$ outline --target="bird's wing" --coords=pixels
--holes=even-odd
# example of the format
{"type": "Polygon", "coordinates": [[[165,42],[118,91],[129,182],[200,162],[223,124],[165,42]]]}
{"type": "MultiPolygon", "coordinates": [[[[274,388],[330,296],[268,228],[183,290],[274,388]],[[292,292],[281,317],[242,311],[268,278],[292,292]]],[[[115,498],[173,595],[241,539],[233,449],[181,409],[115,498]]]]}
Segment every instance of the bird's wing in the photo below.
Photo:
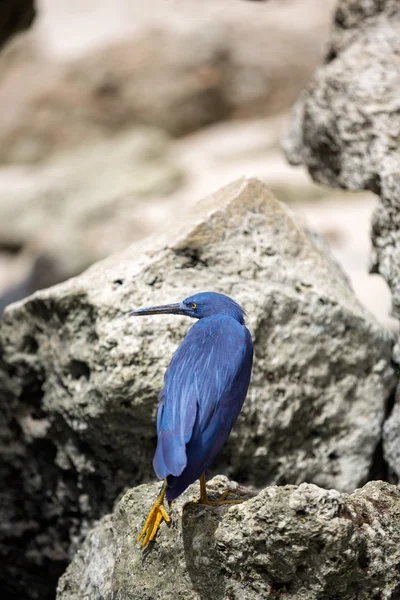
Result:
{"type": "Polygon", "coordinates": [[[168,475],[179,476],[187,465],[187,455],[186,448],[195,432],[197,438],[202,438],[209,451],[214,442],[215,432],[219,425],[225,432],[225,440],[240,411],[248,386],[251,368],[251,356],[248,371],[247,382],[240,378],[244,362],[249,359],[249,342],[247,330],[234,319],[228,316],[216,315],[197,322],[190,330],[175,354],[166,373],[157,419],[158,444],[153,464],[159,478],[164,478],[168,475]]]}

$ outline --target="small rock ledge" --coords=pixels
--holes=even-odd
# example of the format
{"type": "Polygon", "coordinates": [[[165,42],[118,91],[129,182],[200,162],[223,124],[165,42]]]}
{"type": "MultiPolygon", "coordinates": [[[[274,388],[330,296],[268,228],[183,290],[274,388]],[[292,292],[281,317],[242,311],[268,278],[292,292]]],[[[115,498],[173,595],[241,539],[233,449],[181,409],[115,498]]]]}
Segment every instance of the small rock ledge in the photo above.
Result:
{"type": "MultiPolygon", "coordinates": [[[[161,526],[156,541],[144,552],[135,540],[159,488],[158,484],[143,485],[128,491],[117,505],[113,513],[103,518],[91,532],[59,582],[57,600],[170,600],[194,598],[201,600],[273,600],[280,599],[313,600],[396,599],[400,592],[400,489],[377,480],[348,495],[307,484],[268,487],[239,505],[214,508],[190,503],[191,498],[198,496],[198,485],[193,485],[184,496],[172,504],[173,526],[161,526]]],[[[211,493],[217,494],[228,485],[235,492],[235,484],[220,476],[208,483],[211,493]]]]}

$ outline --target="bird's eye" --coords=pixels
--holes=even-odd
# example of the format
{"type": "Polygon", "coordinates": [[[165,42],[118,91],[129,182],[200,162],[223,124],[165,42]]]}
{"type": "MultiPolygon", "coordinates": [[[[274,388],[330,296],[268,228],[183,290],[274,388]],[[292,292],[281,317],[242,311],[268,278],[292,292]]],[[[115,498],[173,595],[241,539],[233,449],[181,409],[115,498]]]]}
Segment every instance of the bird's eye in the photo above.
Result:
{"type": "Polygon", "coordinates": [[[196,303],[192,303],[191,306],[192,309],[196,309],[197,308],[197,304],[196,303]]]}

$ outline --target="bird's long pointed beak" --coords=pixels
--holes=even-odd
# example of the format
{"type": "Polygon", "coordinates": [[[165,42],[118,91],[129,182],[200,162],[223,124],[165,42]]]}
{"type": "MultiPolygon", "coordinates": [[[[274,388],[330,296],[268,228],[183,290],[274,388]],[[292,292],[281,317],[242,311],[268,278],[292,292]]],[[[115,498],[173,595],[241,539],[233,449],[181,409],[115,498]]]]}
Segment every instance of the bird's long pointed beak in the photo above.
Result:
{"type": "Polygon", "coordinates": [[[184,310],[181,305],[182,304],[176,303],[178,304],[172,304],[162,305],[145,308],[141,308],[128,312],[128,316],[142,316],[158,314],[181,314],[179,315],[185,314],[184,310]]]}

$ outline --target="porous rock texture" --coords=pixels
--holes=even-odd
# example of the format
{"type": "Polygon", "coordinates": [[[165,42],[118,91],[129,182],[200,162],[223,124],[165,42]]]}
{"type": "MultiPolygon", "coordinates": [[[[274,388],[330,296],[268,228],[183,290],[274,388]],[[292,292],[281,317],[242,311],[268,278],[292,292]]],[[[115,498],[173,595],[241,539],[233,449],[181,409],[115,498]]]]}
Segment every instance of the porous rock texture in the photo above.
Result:
{"type": "MultiPolygon", "coordinates": [[[[329,185],[353,189],[370,189],[381,197],[373,218],[372,231],[373,253],[371,263],[371,271],[380,273],[391,287],[393,315],[400,319],[400,59],[400,3],[396,0],[341,0],[337,8],[331,46],[325,66],[320,69],[298,102],[284,145],[289,159],[293,164],[305,164],[315,180],[329,185]]],[[[393,471],[400,477],[400,411],[398,405],[385,426],[385,454],[393,471]]],[[[393,353],[394,362],[400,363],[400,344],[397,340],[393,353]]]]}
{"type": "Polygon", "coordinates": [[[383,444],[384,456],[389,466],[389,474],[393,480],[398,482],[400,478],[400,386],[397,387],[396,400],[394,406],[389,418],[385,421],[383,431],[383,444]]]}
{"type": "Polygon", "coordinates": [[[335,27],[325,64],[317,72],[296,105],[284,145],[287,156],[292,164],[305,164],[314,178],[319,182],[351,189],[369,189],[380,192],[384,165],[398,147],[397,137],[400,129],[399,100],[400,73],[398,65],[400,18],[400,6],[396,0],[340,0],[335,17],[335,27]]]}
{"type": "MultiPolygon", "coordinates": [[[[169,528],[163,523],[154,543],[144,553],[135,540],[158,489],[158,484],[144,485],[128,491],[117,505],[113,513],[103,518],[90,533],[58,584],[57,600],[174,600],[178,599],[219,600],[346,600],[396,599],[400,595],[400,489],[390,484],[378,481],[369,483],[350,495],[304,483],[299,486],[271,486],[240,504],[227,507],[209,507],[187,502],[198,494],[198,486],[193,485],[185,495],[172,504],[173,525],[169,528]]],[[[235,485],[217,476],[208,486],[217,495],[228,484],[235,494],[235,485]]],[[[246,497],[243,488],[236,497],[246,497]]]]}
{"type": "MultiPolygon", "coordinates": [[[[214,469],[255,485],[309,482],[350,491],[367,479],[380,438],[386,403],[395,383],[390,358],[392,341],[358,301],[320,239],[310,233],[257,179],[240,179],[197,205],[185,222],[166,224],[166,235],[141,242],[97,264],[78,277],[6,308],[0,327],[5,384],[1,412],[1,436],[3,468],[9,473],[7,488],[0,488],[0,551],[2,569],[7,572],[7,561],[25,567],[19,579],[14,576],[8,582],[24,581],[25,573],[43,574],[42,555],[55,569],[64,564],[86,527],[109,510],[121,489],[154,478],[151,461],[155,446],[155,413],[163,375],[172,354],[191,324],[187,318],[170,316],[138,319],[127,318],[127,310],[140,306],[179,300],[197,291],[214,290],[230,294],[248,310],[247,322],[255,341],[255,359],[252,382],[242,415],[214,469]]],[[[48,592],[54,582],[47,576],[48,592]]]]}

